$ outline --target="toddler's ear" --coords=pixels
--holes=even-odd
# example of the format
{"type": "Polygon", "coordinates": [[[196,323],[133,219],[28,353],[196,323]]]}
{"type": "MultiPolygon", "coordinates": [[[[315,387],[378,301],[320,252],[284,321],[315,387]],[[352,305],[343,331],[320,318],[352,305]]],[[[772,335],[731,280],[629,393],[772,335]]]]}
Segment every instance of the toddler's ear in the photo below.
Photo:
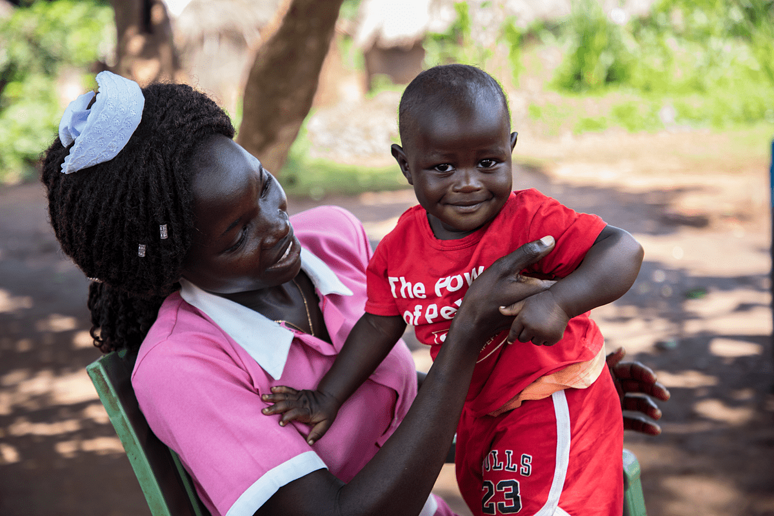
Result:
{"type": "Polygon", "coordinates": [[[510,138],[511,150],[513,151],[517,142],[518,133],[514,131],[510,134],[510,138]]]}
{"type": "Polygon", "coordinates": [[[391,152],[393,156],[396,160],[400,167],[401,171],[406,178],[409,184],[413,186],[413,181],[406,154],[400,145],[392,144],[391,148],[391,152]]]}

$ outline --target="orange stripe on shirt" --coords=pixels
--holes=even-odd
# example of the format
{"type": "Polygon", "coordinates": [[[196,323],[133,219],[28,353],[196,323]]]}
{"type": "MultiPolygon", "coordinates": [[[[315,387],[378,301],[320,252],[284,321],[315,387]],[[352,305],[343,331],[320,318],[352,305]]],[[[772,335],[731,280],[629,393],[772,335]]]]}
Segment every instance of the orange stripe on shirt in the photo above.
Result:
{"type": "Polygon", "coordinates": [[[571,388],[578,389],[583,389],[588,387],[596,381],[606,364],[605,349],[603,345],[598,354],[591,360],[570,365],[554,373],[540,377],[498,409],[487,415],[497,416],[520,406],[523,401],[547,398],[555,392],[571,388]]]}

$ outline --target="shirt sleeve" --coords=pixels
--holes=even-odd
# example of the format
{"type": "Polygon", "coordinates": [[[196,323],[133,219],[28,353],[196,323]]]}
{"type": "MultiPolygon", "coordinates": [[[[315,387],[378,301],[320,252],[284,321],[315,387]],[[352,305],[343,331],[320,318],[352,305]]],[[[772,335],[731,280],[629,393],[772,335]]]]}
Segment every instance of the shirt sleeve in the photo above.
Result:
{"type": "Polygon", "coordinates": [[[556,242],[555,249],[537,264],[534,271],[547,278],[560,278],[565,277],[574,271],[580,264],[602,230],[606,227],[606,223],[597,215],[576,212],[552,198],[546,196],[544,201],[537,207],[530,225],[528,241],[537,240],[547,235],[553,236],[556,242]]]}
{"type": "Polygon", "coordinates": [[[391,287],[387,269],[387,258],[389,243],[389,235],[381,241],[369,263],[366,271],[367,293],[367,298],[365,307],[365,311],[372,314],[382,316],[393,316],[400,315],[395,299],[391,292],[391,287]]]}
{"type": "Polygon", "coordinates": [[[264,416],[260,411],[266,406],[243,367],[211,341],[212,336],[191,332],[173,340],[158,342],[134,369],[133,384],[140,407],[155,434],[171,448],[179,451],[183,463],[197,481],[199,494],[214,514],[251,515],[260,507],[282,486],[326,466],[293,424],[280,428],[275,417],[264,416]]]}

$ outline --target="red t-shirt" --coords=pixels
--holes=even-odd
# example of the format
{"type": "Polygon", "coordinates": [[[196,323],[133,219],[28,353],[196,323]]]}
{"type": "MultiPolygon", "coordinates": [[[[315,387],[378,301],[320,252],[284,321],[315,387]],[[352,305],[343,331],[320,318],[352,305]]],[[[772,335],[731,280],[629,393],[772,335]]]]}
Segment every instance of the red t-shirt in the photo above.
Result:
{"type": "MultiPolygon", "coordinates": [[[[499,214],[481,229],[461,239],[441,240],[435,238],[424,210],[419,206],[412,207],[401,216],[396,227],[379,244],[367,270],[367,313],[383,316],[402,316],[407,323],[413,325],[418,341],[431,346],[431,356],[435,358],[450,326],[453,317],[472,281],[495,261],[526,243],[551,235],[556,241],[555,249],[539,262],[524,270],[525,274],[546,279],[563,278],[576,269],[606,224],[599,216],[575,212],[534,189],[513,192],[499,214]]],[[[603,346],[603,338],[596,324],[585,313],[570,320],[562,339],[555,346],[536,346],[530,343],[499,345],[507,335],[506,331],[496,336],[482,351],[467,398],[470,408],[480,415],[495,411],[536,379],[571,364],[592,360],[603,346]],[[497,365],[497,375],[491,374],[497,365]]]]}

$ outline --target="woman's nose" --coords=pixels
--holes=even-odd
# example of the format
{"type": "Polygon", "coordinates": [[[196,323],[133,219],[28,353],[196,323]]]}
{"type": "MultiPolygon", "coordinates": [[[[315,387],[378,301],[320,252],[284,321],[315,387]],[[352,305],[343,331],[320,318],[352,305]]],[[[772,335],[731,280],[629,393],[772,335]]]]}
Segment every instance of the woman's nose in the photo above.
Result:
{"type": "Polygon", "coordinates": [[[274,193],[277,197],[276,201],[277,203],[278,210],[283,213],[286,218],[287,216],[287,198],[286,194],[279,181],[277,181],[276,177],[272,176],[274,179],[274,193]]]}
{"type": "Polygon", "coordinates": [[[286,212],[282,211],[278,211],[275,217],[272,217],[271,220],[266,220],[262,228],[257,228],[257,231],[261,233],[260,237],[262,238],[262,247],[265,249],[270,249],[277,245],[290,232],[290,226],[289,219],[286,212]]]}

